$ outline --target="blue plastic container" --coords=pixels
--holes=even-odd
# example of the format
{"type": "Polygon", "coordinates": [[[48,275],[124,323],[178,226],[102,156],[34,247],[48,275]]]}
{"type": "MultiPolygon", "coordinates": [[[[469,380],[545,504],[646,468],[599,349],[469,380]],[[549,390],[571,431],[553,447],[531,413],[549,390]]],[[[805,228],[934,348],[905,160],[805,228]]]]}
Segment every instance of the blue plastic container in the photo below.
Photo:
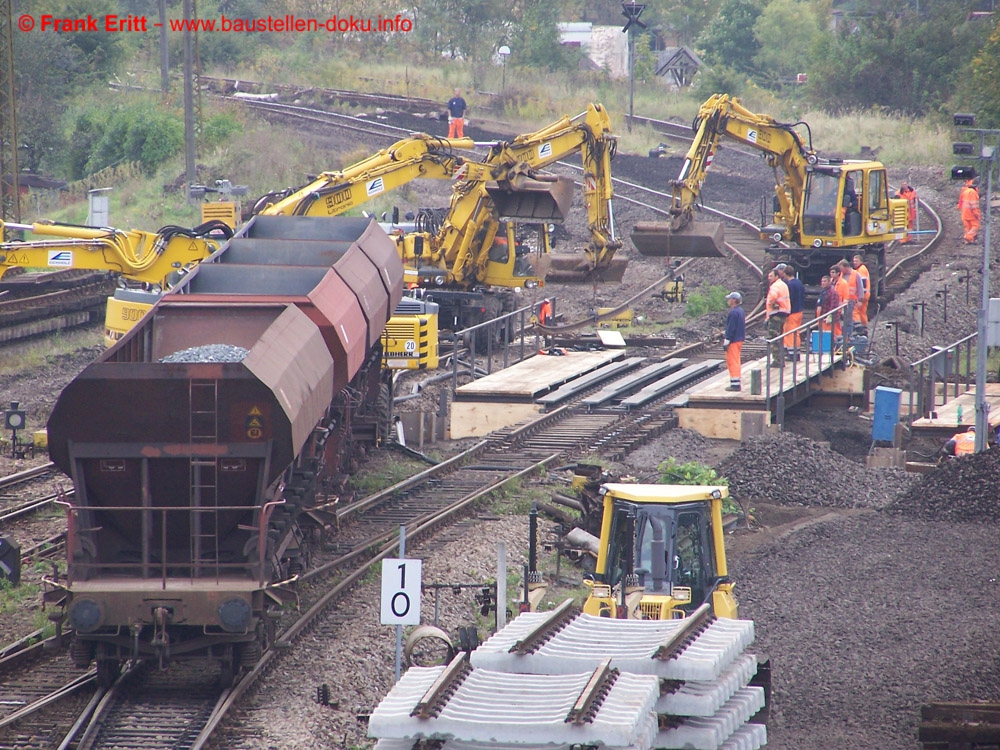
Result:
{"type": "Polygon", "coordinates": [[[832,331],[822,331],[822,350],[820,347],[820,331],[812,331],[811,336],[811,351],[829,353],[832,351],[832,331]]]}

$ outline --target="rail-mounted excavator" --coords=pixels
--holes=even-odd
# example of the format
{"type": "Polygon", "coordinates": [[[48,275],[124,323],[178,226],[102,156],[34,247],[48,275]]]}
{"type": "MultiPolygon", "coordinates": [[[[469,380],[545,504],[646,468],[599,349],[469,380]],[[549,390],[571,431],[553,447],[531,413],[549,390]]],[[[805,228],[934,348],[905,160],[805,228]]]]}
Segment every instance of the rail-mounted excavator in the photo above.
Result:
{"type": "MultiPolygon", "coordinates": [[[[584,194],[592,238],[584,256],[572,256],[570,273],[589,277],[592,272],[621,278],[623,263],[613,257],[621,242],[614,238],[610,210],[610,161],[616,144],[605,109],[592,103],[583,115],[559,120],[536,133],[519,136],[510,143],[491,143],[488,155],[481,161],[470,161],[455,152],[478,145],[470,139],[445,139],[417,133],[340,172],[326,172],[301,189],[271,193],[256,202],[255,211],[264,215],[331,216],[341,214],[386,191],[418,178],[451,179],[456,183],[453,202],[437,233],[421,232],[397,237],[400,252],[408,263],[411,287],[427,286],[444,305],[451,324],[461,328],[493,316],[509,305],[503,294],[487,294],[487,289],[529,288],[544,282],[549,222],[564,219],[573,189],[567,181],[541,174],[538,170],[579,150],[584,164],[584,194]],[[534,263],[518,250],[517,222],[529,222],[539,229],[541,251],[534,263]]],[[[106,327],[106,343],[112,344],[129,330],[154,303],[158,292],[167,288],[192,265],[208,257],[220,244],[209,236],[231,237],[232,229],[215,220],[190,230],[170,226],[157,233],[48,223],[6,226],[59,239],[0,243],[0,267],[87,268],[117,272],[128,284],[110,301],[106,327]]],[[[413,361],[408,357],[398,357],[397,362],[413,361]]],[[[409,339],[400,338],[400,346],[405,347],[409,339]]]]}
{"type": "Polygon", "coordinates": [[[407,269],[415,275],[416,285],[441,306],[441,314],[448,327],[465,328],[514,309],[513,289],[538,287],[548,280],[575,282],[598,280],[621,281],[627,261],[614,255],[623,243],[615,237],[611,201],[613,194],[610,166],[617,145],[606,110],[600,104],[592,104],[576,117],[565,117],[534,133],[521,135],[509,143],[496,143],[481,162],[466,162],[458,173],[451,203],[442,221],[426,230],[396,235],[396,242],[407,269]],[[583,168],[583,195],[591,240],[582,254],[551,254],[548,224],[564,220],[571,200],[572,184],[567,180],[542,173],[544,168],[579,151],[583,168]],[[531,250],[521,244],[520,235],[526,226],[538,229],[535,247],[531,250]]]}
{"type": "Polygon", "coordinates": [[[868,160],[821,159],[812,146],[812,135],[806,123],[780,123],[769,115],[755,114],[727,95],[714,95],[702,104],[692,126],[696,134],[677,179],[673,180],[669,222],[637,222],[631,238],[642,255],[715,257],[724,255],[722,226],[718,223],[694,221],[694,212],[706,175],[724,137],[760,151],[776,177],[770,219],[762,205],[760,235],[773,243],[767,250],[775,262],[792,263],[807,286],[818,285],[820,278],[833,263],[852,254],[862,254],[871,273],[873,298],[882,292],[886,270],[885,244],[903,238],[907,224],[907,201],[890,197],[886,168],[879,162],[868,160]],[[806,127],[810,145],[805,145],[795,127],[806,127]]]}
{"type": "Polygon", "coordinates": [[[450,206],[440,219],[428,219],[415,231],[394,233],[410,287],[422,289],[440,306],[442,324],[452,329],[469,327],[513,308],[512,289],[540,287],[547,278],[563,281],[621,280],[626,262],[613,256],[622,243],[615,237],[610,202],[613,195],[610,166],[617,144],[606,109],[591,103],[581,115],[561,118],[537,132],[518,136],[510,142],[491,142],[488,154],[478,162],[453,155],[451,149],[471,149],[478,144],[469,139],[449,140],[418,134],[340,172],[325,172],[303,188],[272,193],[257,202],[255,213],[332,216],[415,178],[448,178],[455,182],[450,206]],[[583,255],[550,253],[549,224],[564,220],[572,198],[572,182],[542,173],[544,168],[579,151],[583,168],[583,194],[591,239],[583,255]],[[520,240],[526,232],[536,235],[533,249],[520,240]]]}

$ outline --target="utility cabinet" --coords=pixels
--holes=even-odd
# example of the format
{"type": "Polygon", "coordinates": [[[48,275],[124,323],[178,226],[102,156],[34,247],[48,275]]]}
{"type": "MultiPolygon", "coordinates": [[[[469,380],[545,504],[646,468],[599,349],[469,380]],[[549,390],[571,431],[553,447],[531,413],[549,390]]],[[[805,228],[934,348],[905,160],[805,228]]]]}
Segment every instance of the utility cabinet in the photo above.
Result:
{"type": "Polygon", "coordinates": [[[872,428],[872,440],[877,441],[893,442],[896,424],[899,423],[902,391],[898,389],[881,386],[875,389],[875,395],[874,416],[872,428]]]}

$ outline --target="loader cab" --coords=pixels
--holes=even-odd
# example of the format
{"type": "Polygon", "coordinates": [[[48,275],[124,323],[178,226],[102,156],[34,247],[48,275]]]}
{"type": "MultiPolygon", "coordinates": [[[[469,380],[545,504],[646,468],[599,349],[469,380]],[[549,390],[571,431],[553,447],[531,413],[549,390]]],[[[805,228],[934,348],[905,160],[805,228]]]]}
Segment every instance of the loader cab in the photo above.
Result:
{"type": "Polygon", "coordinates": [[[728,495],[728,488],[720,486],[607,484],[602,486],[603,508],[600,548],[591,593],[584,605],[584,612],[602,616],[636,619],[675,619],[684,617],[705,602],[711,602],[718,617],[737,617],[737,606],[727,574],[722,527],[722,499],[728,495]]]}

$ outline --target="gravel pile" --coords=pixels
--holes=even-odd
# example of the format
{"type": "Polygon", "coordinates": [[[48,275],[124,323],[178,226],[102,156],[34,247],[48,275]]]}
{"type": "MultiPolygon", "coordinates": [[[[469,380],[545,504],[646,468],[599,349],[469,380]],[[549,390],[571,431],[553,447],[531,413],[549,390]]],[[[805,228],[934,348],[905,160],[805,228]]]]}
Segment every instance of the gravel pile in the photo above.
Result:
{"type": "Polygon", "coordinates": [[[886,512],[897,515],[931,521],[1000,523],[1000,504],[997,500],[997,479],[1000,475],[1000,449],[994,448],[986,452],[950,461],[938,471],[927,475],[909,491],[885,508],[886,512]]]}
{"type": "Polygon", "coordinates": [[[856,517],[825,522],[786,535],[754,553],[730,559],[730,572],[736,581],[741,617],[754,619],[757,638],[753,650],[762,658],[772,658],[773,686],[767,750],[825,750],[829,748],[878,748],[882,750],[918,750],[917,733],[921,706],[932,701],[997,700],[1000,695],[1000,632],[996,619],[998,590],[996,572],[1000,559],[995,527],[978,524],[929,523],[869,512],[856,517]]]}
{"type": "Polygon", "coordinates": [[[173,353],[160,359],[160,363],[216,363],[241,362],[247,355],[249,350],[243,347],[221,344],[216,344],[193,347],[173,353]]]}
{"type": "Polygon", "coordinates": [[[742,502],[764,502],[780,505],[803,506],[825,506],[849,508],[882,508],[920,480],[917,476],[898,469],[869,469],[847,460],[824,444],[794,434],[782,432],[745,441],[719,467],[720,473],[729,479],[730,492],[742,502]]]}

